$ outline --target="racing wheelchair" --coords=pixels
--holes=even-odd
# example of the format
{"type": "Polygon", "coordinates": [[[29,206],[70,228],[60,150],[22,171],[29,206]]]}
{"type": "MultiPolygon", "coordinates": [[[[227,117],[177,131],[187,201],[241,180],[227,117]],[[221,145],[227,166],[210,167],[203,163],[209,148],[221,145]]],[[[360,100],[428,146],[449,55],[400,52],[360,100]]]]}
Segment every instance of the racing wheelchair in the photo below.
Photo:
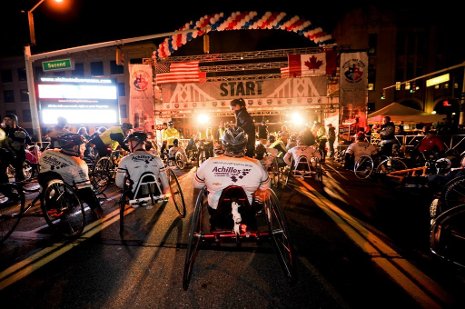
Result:
{"type": "Polygon", "coordinates": [[[197,254],[201,246],[213,243],[220,244],[227,241],[234,242],[239,246],[246,241],[254,241],[258,242],[263,238],[270,239],[277,254],[281,266],[286,277],[291,283],[295,282],[296,275],[295,266],[295,253],[284,214],[280,207],[278,198],[272,189],[267,189],[263,203],[251,206],[243,187],[231,185],[224,189],[220,197],[216,211],[216,217],[221,219],[208,229],[204,223],[206,210],[208,206],[207,197],[207,191],[205,187],[199,192],[191,219],[183,274],[183,288],[187,291],[192,274],[193,267],[197,254]]]}
{"type": "Polygon", "coordinates": [[[297,165],[293,158],[291,161],[291,165],[285,167],[284,176],[284,187],[288,186],[293,178],[297,178],[306,179],[313,178],[321,187],[323,184],[323,171],[319,157],[314,157],[308,158],[304,156],[300,156],[297,160],[297,165]]]}
{"type": "Polygon", "coordinates": [[[173,170],[168,168],[166,171],[168,178],[170,190],[170,195],[164,195],[158,178],[151,172],[146,172],[142,174],[137,184],[132,184],[128,179],[119,202],[120,206],[120,235],[122,238],[124,234],[125,214],[126,206],[128,205],[133,208],[142,208],[151,209],[156,203],[167,204],[169,197],[171,197],[176,210],[180,217],[184,218],[186,214],[186,210],[183,192],[182,191],[178,180],[173,170]],[[131,189],[135,185],[134,194],[131,189]]]}

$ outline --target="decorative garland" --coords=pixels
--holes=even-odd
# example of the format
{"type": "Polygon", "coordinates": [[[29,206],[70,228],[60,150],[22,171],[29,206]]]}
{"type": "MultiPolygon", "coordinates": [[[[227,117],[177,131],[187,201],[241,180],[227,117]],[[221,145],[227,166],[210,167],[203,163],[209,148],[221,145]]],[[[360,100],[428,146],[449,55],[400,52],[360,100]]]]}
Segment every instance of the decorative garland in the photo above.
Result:
{"type": "Polygon", "coordinates": [[[201,36],[211,31],[238,30],[250,30],[265,29],[270,30],[272,29],[283,30],[296,33],[308,39],[321,46],[332,43],[332,36],[326,33],[319,27],[313,27],[310,21],[300,19],[298,15],[290,18],[283,12],[277,13],[267,12],[260,16],[254,11],[248,12],[236,12],[227,17],[222,13],[211,15],[205,15],[196,22],[190,22],[186,24],[178,30],[187,32],[174,35],[165,39],[153,53],[152,57],[154,61],[167,58],[174,52],[191,40],[201,36]],[[189,33],[185,30],[194,30],[189,33]]]}

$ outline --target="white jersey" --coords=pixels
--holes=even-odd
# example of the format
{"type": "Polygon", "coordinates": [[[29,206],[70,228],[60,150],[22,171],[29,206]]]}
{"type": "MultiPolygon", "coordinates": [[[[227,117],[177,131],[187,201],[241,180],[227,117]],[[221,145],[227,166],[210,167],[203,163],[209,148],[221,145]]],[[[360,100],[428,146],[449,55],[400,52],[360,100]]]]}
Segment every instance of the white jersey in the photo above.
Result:
{"type": "Polygon", "coordinates": [[[64,182],[72,186],[75,184],[77,188],[92,187],[89,179],[88,164],[82,159],[80,157],[63,154],[59,149],[48,149],[43,152],[39,161],[40,167],[40,173],[53,172],[58,173],[62,178],[64,182]]]}
{"type": "Polygon", "coordinates": [[[298,161],[300,157],[305,157],[308,161],[309,163],[313,161],[312,158],[316,158],[321,159],[321,155],[317,147],[313,146],[296,146],[288,150],[283,159],[286,164],[290,165],[291,163],[291,157],[294,162],[294,168],[297,168],[299,162],[298,161]]]}
{"type": "Polygon", "coordinates": [[[346,153],[353,155],[354,157],[355,162],[357,162],[362,155],[367,155],[371,156],[377,152],[377,148],[372,144],[367,142],[359,141],[353,143],[349,145],[346,151],[346,153]]]}
{"type": "Polygon", "coordinates": [[[223,189],[231,185],[236,185],[242,187],[247,195],[250,204],[252,203],[253,193],[258,189],[264,190],[269,188],[269,179],[268,174],[258,160],[247,157],[231,157],[224,155],[220,155],[216,157],[211,157],[202,163],[195,174],[194,181],[194,186],[197,188],[207,187],[208,193],[208,203],[210,207],[216,209],[223,189]]]}
{"type": "Polygon", "coordinates": [[[160,178],[162,190],[166,190],[168,183],[164,168],[164,164],[160,158],[144,150],[138,150],[123,157],[119,163],[115,180],[115,184],[120,188],[124,188],[126,176],[128,175],[134,185],[131,191],[134,193],[137,184],[142,174],[149,172],[153,173],[155,177],[160,178]]]}

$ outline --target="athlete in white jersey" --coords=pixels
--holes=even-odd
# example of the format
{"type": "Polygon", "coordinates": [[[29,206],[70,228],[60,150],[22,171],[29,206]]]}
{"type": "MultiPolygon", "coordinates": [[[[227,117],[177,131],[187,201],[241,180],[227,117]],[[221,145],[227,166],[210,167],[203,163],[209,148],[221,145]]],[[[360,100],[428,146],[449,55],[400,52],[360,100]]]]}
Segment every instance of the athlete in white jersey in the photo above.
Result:
{"type": "Polygon", "coordinates": [[[40,172],[38,178],[39,183],[44,189],[50,180],[55,179],[61,179],[69,185],[77,188],[77,194],[80,199],[89,205],[89,206],[99,218],[104,214],[98,199],[93,191],[89,176],[87,163],[83,159],[86,140],[78,134],[68,133],[59,137],[57,141],[61,144],[61,149],[48,149],[43,152],[39,161],[40,167],[40,172]]]}
{"type": "Polygon", "coordinates": [[[270,182],[268,174],[258,160],[245,156],[245,152],[247,143],[247,135],[243,129],[239,128],[229,128],[222,137],[222,141],[224,148],[224,154],[215,157],[211,157],[202,163],[195,174],[194,181],[194,187],[199,188],[206,186],[208,193],[208,209],[211,216],[210,222],[215,226],[215,219],[216,211],[219,199],[223,190],[230,185],[235,185],[243,188],[248,198],[250,205],[252,205],[254,195],[259,196],[267,189],[269,188],[270,182]]]}
{"type": "Polygon", "coordinates": [[[128,177],[133,185],[131,189],[133,194],[137,186],[136,185],[139,181],[140,177],[146,172],[152,172],[158,180],[163,194],[167,194],[169,191],[169,184],[167,176],[164,169],[164,164],[160,158],[145,150],[145,142],[147,138],[147,134],[143,132],[134,132],[127,137],[125,141],[128,143],[131,153],[122,158],[118,166],[115,183],[119,188],[124,188],[126,177],[128,177]]]}
{"type": "Polygon", "coordinates": [[[310,164],[315,161],[312,159],[316,158],[321,159],[321,154],[317,147],[314,146],[314,139],[310,131],[306,131],[303,135],[300,135],[297,139],[297,145],[288,150],[283,159],[286,164],[290,165],[292,159],[294,163],[294,168],[297,169],[299,162],[300,157],[305,157],[310,164]]]}

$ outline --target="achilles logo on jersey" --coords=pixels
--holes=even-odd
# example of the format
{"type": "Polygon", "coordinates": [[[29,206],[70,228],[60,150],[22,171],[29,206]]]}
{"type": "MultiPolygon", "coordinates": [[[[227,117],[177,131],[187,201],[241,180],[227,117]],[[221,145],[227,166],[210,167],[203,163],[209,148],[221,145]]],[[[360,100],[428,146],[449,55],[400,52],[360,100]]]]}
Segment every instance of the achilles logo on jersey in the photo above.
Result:
{"type": "Polygon", "coordinates": [[[231,167],[227,167],[221,166],[223,167],[217,167],[215,166],[212,171],[215,175],[215,176],[219,176],[228,177],[234,182],[236,182],[244,177],[249,173],[251,169],[249,168],[245,169],[238,169],[234,167],[230,166],[231,167]]]}

